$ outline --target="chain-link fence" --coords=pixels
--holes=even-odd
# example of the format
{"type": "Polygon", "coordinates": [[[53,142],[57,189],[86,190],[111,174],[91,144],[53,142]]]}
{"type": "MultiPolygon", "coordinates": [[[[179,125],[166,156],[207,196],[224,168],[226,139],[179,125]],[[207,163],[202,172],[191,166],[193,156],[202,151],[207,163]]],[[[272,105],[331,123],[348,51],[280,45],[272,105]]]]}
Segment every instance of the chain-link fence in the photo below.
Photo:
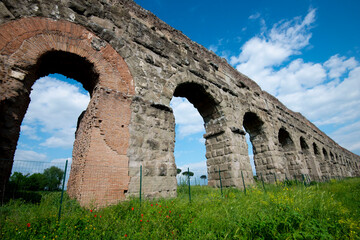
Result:
{"type": "MultiPolygon", "coordinates": [[[[71,196],[75,196],[84,205],[92,204],[97,205],[104,205],[113,204],[125,199],[128,190],[129,172],[135,173],[140,177],[139,188],[140,192],[139,197],[141,202],[141,197],[144,192],[142,178],[141,166],[131,169],[127,166],[117,165],[110,165],[106,166],[101,161],[90,164],[77,164],[71,163],[71,159],[67,159],[49,162],[17,160],[14,161],[2,160],[2,166],[6,166],[13,162],[10,177],[7,182],[3,187],[1,197],[1,204],[5,203],[12,199],[22,199],[27,202],[38,203],[44,194],[52,192],[60,192],[66,190],[71,196]],[[91,202],[95,199],[101,202],[91,202]]],[[[202,171],[192,171],[188,168],[178,172],[177,177],[178,186],[188,186],[189,196],[191,190],[191,186],[203,186],[208,184],[207,175],[202,171]]],[[[300,176],[285,176],[284,184],[302,184],[305,186],[310,185],[311,181],[308,175],[300,176]]],[[[262,175],[253,178],[266,190],[265,181],[262,175]]],[[[274,183],[278,184],[280,178],[274,174],[274,183]]],[[[219,171],[220,189],[222,195],[221,175],[219,171]]],[[[247,187],[243,179],[243,189],[245,193],[247,187]]],[[[324,181],[329,180],[324,178],[324,181]]]]}

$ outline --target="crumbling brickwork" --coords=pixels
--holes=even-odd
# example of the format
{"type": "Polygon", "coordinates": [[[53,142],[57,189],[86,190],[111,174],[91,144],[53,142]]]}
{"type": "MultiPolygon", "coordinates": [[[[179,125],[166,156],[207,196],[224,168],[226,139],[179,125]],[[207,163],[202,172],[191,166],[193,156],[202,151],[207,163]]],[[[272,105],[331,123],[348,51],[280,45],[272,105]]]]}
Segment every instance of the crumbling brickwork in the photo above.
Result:
{"type": "MultiPolygon", "coordinates": [[[[205,122],[206,155],[209,185],[219,187],[219,176],[217,170],[221,170],[223,185],[242,188],[241,170],[248,185],[253,181],[244,131],[249,132],[254,151],[254,156],[257,172],[270,182],[274,181],[274,173],[281,178],[306,174],[315,180],[333,176],[359,176],[359,163],[360,157],[342,148],[301,115],[288,109],[274,97],[263,91],[256,83],[233,68],[224,60],[188,38],[130,0],[98,0],[46,1],[5,0],[0,3],[0,94],[0,159],[12,159],[16,148],[21,123],[29,103],[30,88],[37,79],[50,73],[61,73],[82,83],[91,96],[89,105],[79,122],[73,153],[73,164],[68,185],[68,193],[85,205],[92,203],[99,205],[111,204],[139,192],[139,166],[143,165],[144,181],[143,191],[146,197],[176,197],[176,167],[174,157],[175,122],[170,103],[173,96],[186,97],[199,111],[205,122]],[[95,166],[105,166],[105,179],[93,174],[95,166]]],[[[11,164],[1,166],[1,186],[8,179],[11,169],[11,164]]]]}

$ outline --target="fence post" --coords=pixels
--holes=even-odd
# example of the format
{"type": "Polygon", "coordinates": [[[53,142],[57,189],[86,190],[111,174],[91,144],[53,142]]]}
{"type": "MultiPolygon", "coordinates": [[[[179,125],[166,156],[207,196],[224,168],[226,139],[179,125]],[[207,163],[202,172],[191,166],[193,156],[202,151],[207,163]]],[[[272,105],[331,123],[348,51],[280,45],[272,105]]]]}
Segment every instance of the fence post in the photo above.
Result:
{"type": "Polygon", "coordinates": [[[188,167],[188,179],[189,193],[189,201],[191,204],[191,194],[190,179],[190,172],[188,167]]]}
{"type": "Polygon", "coordinates": [[[262,184],[265,192],[266,194],[266,188],[265,187],[263,178],[262,173],[260,173],[262,184]]]}
{"type": "Polygon", "coordinates": [[[294,174],[293,178],[294,176],[294,180],[296,185],[298,184],[298,181],[296,175],[294,174]]]}
{"type": "Polygon", "coordinates": [[[301,174],[301,175],[303,179],[303,183],[306,188],[306,182],[304,174],[301,174]]]}
{"type": "Polygon", "coordinates": [[[277,180],[276,173],[274,173],[275,184],[277,185],[277,180]]]}
{"type": "Polygon", "coordinates": [[[246,196],[246,188],[243,175],[243,171],[241,171],[242,180],[244,189],[244,193],[246,196]]]}
{"type": "Polygon", "coordinates": [[[221,194],[222,198],[223,197],[223,193],[222,184],[220,170],[220,166],[219,168],[219,178],[220,182],[221,194]]]}
{"type": "Polygon", "coordinates": [[[63,179],[62,190],[61,194],[60,203],[58,217],[58,222],[60,222],[61,215],[61,211],[62,207],[63,197],[65,185],[66,174],[68,162],[68,160],[66,160],[64,172],[63,179]]]}
{"type": "Polygon", "coordinates": [[[142,164],[140,167],[140,188],[139,195],[140,209],[141,207],[141,202],[142,188],[142,164]]]}

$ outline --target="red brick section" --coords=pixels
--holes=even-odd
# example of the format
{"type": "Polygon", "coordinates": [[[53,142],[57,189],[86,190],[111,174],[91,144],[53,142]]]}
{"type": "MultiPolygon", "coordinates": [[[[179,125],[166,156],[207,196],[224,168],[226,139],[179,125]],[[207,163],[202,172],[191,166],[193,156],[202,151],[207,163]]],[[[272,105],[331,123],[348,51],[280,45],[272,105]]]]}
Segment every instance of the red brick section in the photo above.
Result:
{"type": "Polygon", "coordinates": [[[7,70],[2,72],[5,76],[1,86],[4,96],[0,98],[0,102],[4,99],[14,97],[22,85],[15,82],[23,81],[10,72],[14,69],[19,73],[30,74],[28,68],[36,64],[40,56],[49,51],[62,51],[76,54],[85,58],[94,65],[94,69],[99,75],[99,80],[93,92],[91,103],[87,110],[87,115],[78,129],[76,148],[73,153],[73,170],[70,177],[68,191],[71,196],[77,198],[83,206],[92,203],[99,205],[111,204],[125,198],[129,182],[127,150],[129,146],[129,128],[131,113],[131,96],[135,94],[133,80],[127,65],[121,56],[108,44],[98,50],[93,48],[91,42],[99,39],[96,35],[79,25],[61,20],[57,21],[50,19],[35,17],[30,17],[6,23],[0,26],[0,58],[5,60],[7,70]]]}

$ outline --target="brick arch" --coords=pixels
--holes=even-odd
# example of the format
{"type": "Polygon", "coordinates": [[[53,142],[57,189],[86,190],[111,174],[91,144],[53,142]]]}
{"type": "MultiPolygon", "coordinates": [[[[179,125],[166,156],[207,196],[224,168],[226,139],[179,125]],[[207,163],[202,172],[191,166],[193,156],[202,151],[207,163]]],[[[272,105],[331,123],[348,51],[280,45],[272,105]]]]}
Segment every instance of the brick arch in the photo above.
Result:
{"type": "Polygon", "coordinates": [[[34,17],[24,18],[18,20],[9,22],[0,26],[0,55],[8,61],[7,67],[16,69],[9,69],[11,77],[18,77],[23,78],[27,73],[25,69],[35,64],[40,56],[49,51],[62,51],[72,53],[84,58],[93,63],[96,71],[99,75],[99,84],[103,87],[112,89],[131,96],[135,93],[133,80],[129,70],[123,58],[107,43],[85,28],[76,24],[64,20],[55,21],[51,19],[34,17]],[[15,71],[17,68],[23,70],[20,72],[15,71]]]}
{"type": "MultiPolygon", "coordinates": [[[[30,17],[9,22],[0,26],[0,75],[1,81],[0,116],[0,139],[1,143],[0,158],[12,160],[15,151],[20,130],[20,126],[30,101],[29,97],[32,84],[39,78],[50,73],[57,72],[72,77],[79,78],[91,95],[91,100],[77,131],[73,154],[73,162],[68,189],[69,195],[78,199],[83,206],[96,199],[95,204],[103,205],[113,203],[125,198],[130,179],[128,172],[129,160],[127,153],[130,138],[129,127],[131,119],[131,107],[132,97],[135,93],[133,80],[127,65],[121,56],[107,43],[83,27],[67,21],[35,17],[30,17]],[[56,67],[57,56],[64,60],[58,63],[64,65],[64,61],[81,62],[80,66],[86,66],[80,72],[84,73],[89,70],[89,75],[82,76],[75,74],[76,70],[68,66],[56,67]],[[87,166],[97,166],[95,165],[112,166],[116,167],[115,171],[104,168],[103,176],[97,176],[97,180],[91,175],[95,169],[87,166]],[[88,76],[93,77],[92,84],[85,81],[88,76]],[[108,187],[104,188],[102,181],[109,183],[108,187]]],[[[1,187],[10,175],[12,164],[1,168],[1,187]]]]}

